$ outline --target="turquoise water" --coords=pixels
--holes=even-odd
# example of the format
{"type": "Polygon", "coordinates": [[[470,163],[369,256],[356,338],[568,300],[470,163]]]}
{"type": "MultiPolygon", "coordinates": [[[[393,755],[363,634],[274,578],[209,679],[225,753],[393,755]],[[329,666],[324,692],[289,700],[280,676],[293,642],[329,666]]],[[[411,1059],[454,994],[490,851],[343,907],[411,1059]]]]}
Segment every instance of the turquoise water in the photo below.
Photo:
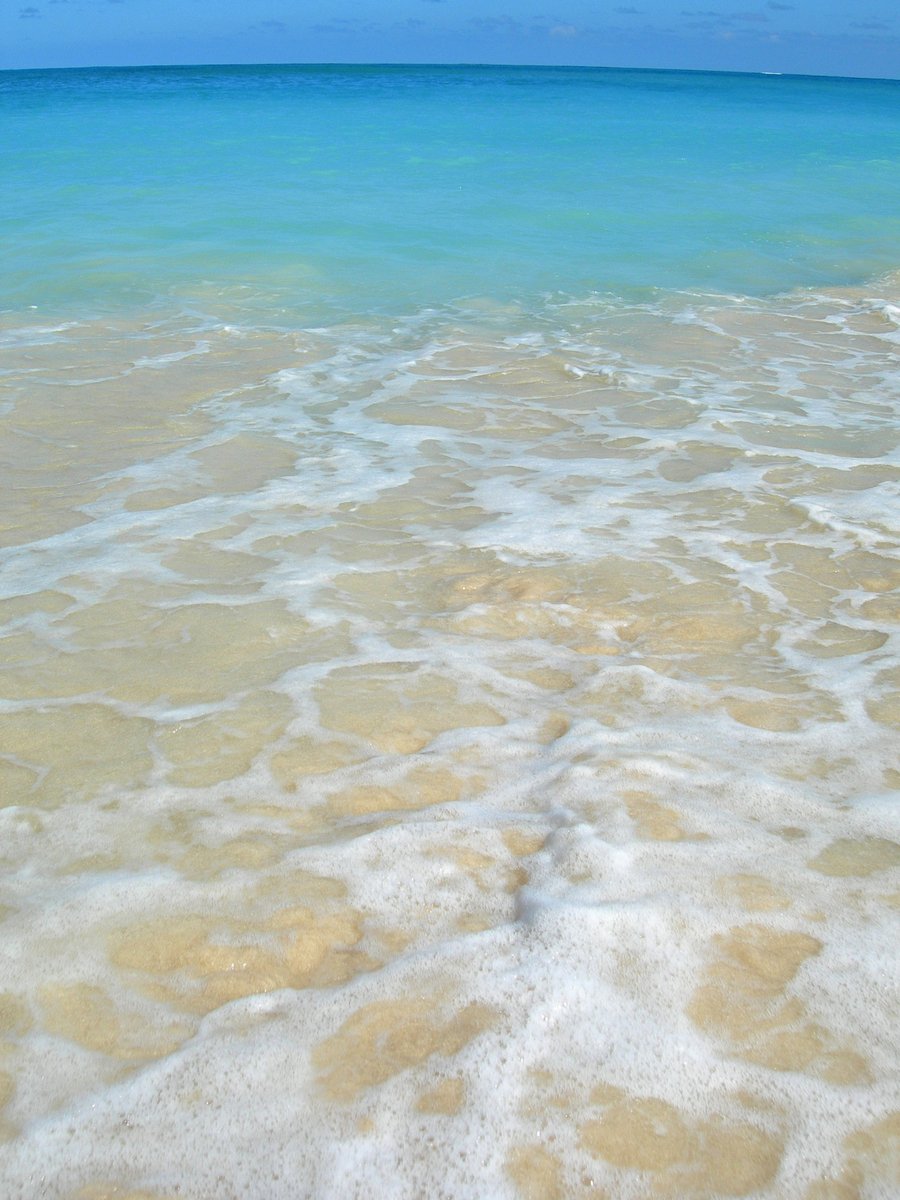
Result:
{"type": "Polygon", "coordinates": [[[894,265],[900,234],[900,86],[898,82],[591,69],[434,67],[288,67],[272,66],[6,72],[1,77],[0,229],[6,248],[0,303],[3,307],[87,305],[94,309],[207,287],[254,290],[257,302],[303,313],[397,311],[479,295],[522,301],[550,292],[627,294],[652,287],[766,293],[796,286],[858,282],[894,265]]]}
{"type": "Polygon", "coordinates": [[[720,1200],[895,1200],[898,1180],[897,907],[900,902],[900,273],[900,83],[548,68],[240,68],[0,73],[0,1113],[0,1195],[11,1200],[720,1200]]]}

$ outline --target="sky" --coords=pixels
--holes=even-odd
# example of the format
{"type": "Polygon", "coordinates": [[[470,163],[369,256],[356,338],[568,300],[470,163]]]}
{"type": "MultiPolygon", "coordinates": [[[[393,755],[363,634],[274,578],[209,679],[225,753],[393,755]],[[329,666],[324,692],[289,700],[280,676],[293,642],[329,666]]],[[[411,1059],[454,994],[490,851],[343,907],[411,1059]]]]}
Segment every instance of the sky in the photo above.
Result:
{"type": "Polygon", "coordinates": [[[782,72],[900,78],[900,6],[896,0],[609,0],[311,0],[0,0],[0,68],[147,64],[319,62],[526,63],[782,72]]]}

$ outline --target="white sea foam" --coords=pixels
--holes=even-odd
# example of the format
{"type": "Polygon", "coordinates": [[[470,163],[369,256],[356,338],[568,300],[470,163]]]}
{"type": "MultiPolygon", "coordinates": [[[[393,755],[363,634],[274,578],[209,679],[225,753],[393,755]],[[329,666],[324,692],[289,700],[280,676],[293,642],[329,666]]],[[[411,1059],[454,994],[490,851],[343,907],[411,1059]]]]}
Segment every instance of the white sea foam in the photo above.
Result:
{"type": "Polygon", "coordinates": [[[210,318],[60,327],[49,340],[7,338],[2,366],[19,391],[2,427],[18,448],[4,523],[0,748],[3,984],[0,999],[0,1168],[9,1197],[444,1196],[893,1196],[896,995],[898,608],[895,304],[891,282],[878,289],[775,298],[662,297],[655,306],[567,301],[539,312],[431,311],[404,322],[285,334],[217,326],[210,318]]]}

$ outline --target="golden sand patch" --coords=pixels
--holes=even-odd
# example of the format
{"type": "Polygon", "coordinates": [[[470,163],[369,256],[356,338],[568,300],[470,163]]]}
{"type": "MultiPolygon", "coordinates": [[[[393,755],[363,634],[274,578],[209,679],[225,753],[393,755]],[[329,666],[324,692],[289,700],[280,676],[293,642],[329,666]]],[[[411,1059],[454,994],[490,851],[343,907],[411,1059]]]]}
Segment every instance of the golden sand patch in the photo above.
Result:
{"type": "Polygon", "coordinates": [[[629,816],[634,823],[638,836],[643,839],[657,841],[679,841],[688,836],[680,825],[680,816],[675,810],[656,801],[647,793],[636,791],[625,791],[623,797],[629,816]]]}
{"type": "Polygon", "coordinates": [[[95,651],[96,670],[106,675],[108,691],[122,700],[144,702],[167,698],[171,703],[182,704],[226,700],[235,692],[270,683],[290,667],[313,652],[305,622],[291,613],[283,602],[267,600],[233,605],[198,603],[157,611],[140,638],[141,654],[130,648],[128,653],[111,648],[95,651]]]}
{"type": "Polygon", "coordinates": [[[888,639],[888,634],[877,630],[849,627],[832,621],[824,624],[817,629],[813,637],[798,642],[798,648],[818,658],[829,659],[867,653],[881,648],[888,639]]]}
{"type": "Polygon", "coordinates": [[[861,1194],[857,1185],[847,1180],[822,1179],[810,1184],[804,1194],[803,1200],[861,1200],[861,1194]]]}
{"type": "Polygon", "coordinates": [[[36,613],[58,614],[75,604],[73,597],[55,590],[44,590],[0,599],[0,622],[6,623],[36,613]]]}
{"type": "MultiPolygon", "coordinates": [[[[728,597],[709,596],[710,586],[705,584],[697,598],[697,607],[678,613],[680,597],[676,595],[670,604],[669,595],[665,599],[663,612],[651,611],[631,622],[621,630],[621,636],[632,644],[637,643],[646,654],[665,656],[683,653],[735,653],[759,635],[759,628],[743,609],[728,597]]],[[[643,607],[653,609],[658,606],[648,604],[643,607]]]]}
{"type": "Polygon", "coordinates": [[[831,619],[835,603],[841,594],[829,583],[821,582],[805,573],[786,569],[774,572],[769,576],[771,584],[781,592],[794,610],[808,617],[826,621],[831,619]]]}
{"type": "Polygon", "coordinates": [[[254,491],[273,479],[292,472],[297,456],[297,447],[277,437],[251,433],[243,433],[191,453],[191,457],[200,465],[206,485],[213,494],[221,495],[254,491]]]}
{"type": "Polygon", "coordinates": [[[900,1112],[895,1112],[863,1129],[858,1130],[848,1135],[843,1142],[844,1162],[838,1177],[823,1178],[809,1186],[803,1200],[857,1200],[870,1195],[892,1195],[900,1193],[900,1112]]]}
{"type": "Polygon", "coordinates": [[[460,700],[456,684],[448,679],[429,672],[417,672],[414,664],[388,663],[381,666],[337,668],[315,689],[322,723],[328,730],[362,737],[384,753],[411,754],[422,749],[440,734],[457,729],[502,725],[506,721],[494,708],[482,702],[460,700]]]}
{"type": "Polygon", "coordinates": [[[7,1036],[19,1036],[27,1033],[34,1023],[31,1013],[24,999],[12,993],[4,992],[0,994],[0,1035],[7,1036]]]}
{"type": "Polygon", "coordinates": [[[880,690],[866,701],[866,710],[872,719],[892,728],[900,729],[900,668],[894,668],[880,672],[875,681],[875,687],[880,690]]]}
{"type": "Polygon", "coordinates": [[[601,1116],[580,1126],[580,1142],[583,1148],[616,1168],[646,1176],[654,1194],[678,1197],[745,1196],[769,1185],[777,1175],[783,1149],[781,1139],[749,1123],[729,1123],[724,1120],[692,1121],[668,1102],[652,1097],[623,1096],[599,1102],[607,1104],[601,1116]]]}
{"type": "Polygon", "coordinates": [[[478,430],[483,426],[485,419],[484,413],[478,408],[445,405],[432,402],[426,405],[412,404],[406,402],[390,400],[373,403],[365,410],[369,416],[392,425],[432,426],[439,428],[470,432],[478,430]]]}
{"type": "Polygon", "coordinates": [[[121,971],[134,972],[128,982],[145,996],[200,1016],[231,1001],[283,988],[317,988],[339,983],[381,964],[358,948],[362,935],[362,916],[358,911],[340,904],[348,890],[341,881],[296,869],[264,878],[258,887],[235,898],[234,912],[208,916],[197,913],[180,913],[121,926],[108,940],[109,958],[121,971]],[[263,910],[256,919],[249,915],[257,906],[263,910]]]}
{"type": "Polygon", "coordinates": [[[540,1145],[533,1144],[513,1148],[507,1156],[505,1167],[507,1174],[514,1184],[521,1200],[567,1200],[560,1158],[540,1145]]]}
{"type": "Polygon", "coordinates": [[[807,863],[809,867],[821,874],[836,877],[865,877],[900,865],[900,845],[888,839],[876,838],[853,839],[841,838],[835,840],[807,863]]]}
{"type": "Polygon", "coordinates": [[[699,699],[696,695],[681,697],[675,702],[668,696],[663,699],[654,694],[654,680],[645,669],[635,670],[631,667],[613,668],[601,672],[599,685],[584,691],[580,698],[580,706],[583,712],[610,728],[618,729],[631,725],[638,719],[646,719],[647,714],[654,714],[664,708],[672,708],[676,702],[680,708],[692,711],[700,709],[707,701],[699,699]]]}
{"type": "Polygon", "coordinates": [[[399,779],[389,785],[365,784],[357,785],[334,792],[327,799],[328,810],[335,816],[362,815],[399,810],[416,810],[457,801],[463,793],[465,782],[448,769],[437,767],[415,766],[399,779]]]}
{"type": "Polygon", "coordinates": [[[560,572],[537,568],[523,569],[499,565],[493,570],[488,572],[474,571],[461,575],[450,582],[445,593],[445,603],[451,608],[464,608],[474,604],[488,603],[494,606],[510,602],[517,603],[559,603],[564,599],[571,584],[560,572]]]}
{"type": "Polygon", "coordinates": [[[11,805],[20,805],[29,802],[29,797],[36,793],[41,776],[40,768],[36,765],[28,767],[0,758],[0,807],[11,805]]]}
{"type": "Polygon", "coordinates": [[[302,737],[293,740],[272,755],[268,764],[275,779],[285,791],[294,792],[304,777],[326,774],[362,760],[366,757],[365,753],[346,742],[308,737],[302,737]]]}
{"type": "Polygon", "coordinates": [[[97,852],[73,859],[59,870],[60,875],[96,874],[118,870],[124,865],[125,859],[122,854],[115,852],[97,852]]]}
{"type": "Polygon", "coordinates": [[[249,590],[254,590],[261,585],[260,574],[271,564],[267,559],[241,551],[227,550],[210,544],[203,538],[182,539],[176,550],[162,559],[162,565],[193,582],[208,586],[236,588],[243,587],[249,590]]]}
{"type": "Polygon", "coordinates": [[[53,631],[72,648],[66,650],[26,632],[10,637],[0,673],[0,694],[10,698],[43,700],[95,694],[132,703],[151,703],[166,699],[177,705],[226,701],[255,687],[269,685],[291,666],[347,649],[327,637],[310,638],[309,626],[280,600],[257,600],[245,603],[173,603],[172,591],[141,589],[140,596],[123,586],[113,595],[58,618],[53,631]]]}
{"type": "Polygon", "coordinates": [[[900,1111],[893,1113],[863,1129],[849,1135],[845,1140],[845,1146],[856,1169],[862,1172],[866,1179],[882,1183],[900,1192],[900,1111]]]}
{"type": "Polygon", "coordinates": [[[536,737],[537,741],[543,745],[550,745],[567,735],[571,727],[571,721],[561,713],[550,713],[538,731],[536,737]]]}
{"type": "Polygon", "coordinates": [[[544,845],[547,839],[547,832],[513,827],[506,829],[502,832],[503,841],[510,853],[518,857],[527,857],[539,851],[544,845]]]}
{"type": "Polygon", "coordinates": [[[895,558],[869,551],[854,550],[841,557],[841,564],[861,587],[870,592],[885,593],[900,590],[900,567],[895,558]]]}
{"type": "Polygon", "coordinates": [[[544,690],[558,694],[568,691],[575,685],[575,678],[570,672],[546,667],[536,667],[517,671],[512,668],[507,668],[507,673],[513,677],[523,679],[544,690]]]}
{"type": "MultiPolygon", "coordinates": [[[[725,708],[734,721],[750,727],[775,732],[797,732],[805,724],[813,722],[842,721],[844,717],[836,698],[820,691],[805,690],[801,693],[796,690],[796,681],[787,679],[778,690],[783,694],[772,693],[751,698],[747,697],[730,696],[725,699],[725,708]]],[[[764,688],[773,684],[773,680],[761,679],[757,682],[764,688]]],[[[749,686],[755,685],[756,681],[748,677],[745,682],[749,686]]]]}
{"type": "Polygon", "coordinates": [[[662,397],[656,397],[618,406],[616,410],[617,417],[628,425],[639,428],[656,429],[683,429],[695,423],[699,417],[698,408],[690,402],[676,398],[669,393],[662,397]]]}
{"type": "Polygon", "coordinates": [[[858,613],[863,619],[878,624],[882,623],[895,624],[900,623],[900,593],[887,593],[876,596],[859,606],[858,613]]]}
{"type": "Polygon", "coordinates": [[[791,897],[776,885],[762,876],[749,873],[738,873],[718,878],[716,882],[716,891],[725,900],[738,903],[746,912],[760,912],[781,911],[791,907],[791,897]]]}
{"type": "Polygon", "coordinates": [[[228,841],[218,846],[193,845],[179,855],[173,856],[180,873],[187,878],[198,880],[212,879],[229,870],[260,871],[278,862],[290,847],[291,843],[286,837],[279,838],[268,830],[261,830],[228,841]]]}
{"type": "Polygon", "coordinates": [[[700,1028],[728,1042],[737,1057],[776,1071],[809,1071],[836,1083],[858,1083],[869,1078],[867,1062],[851,1045],[838,1043],[828,1029],[807,1020],[805,1007],[799,999],[786,995],[786,990],[806,960],[820,953],[822,942],[800,931],[781,931],[753,924],[732,928],[727,935],[713,939],[719,957],[706,968],[703,982],[696,988],[687,1009],[688,1016],[700,1028]]]}
{"type": "Polygon", "coordinates": [[[0,1143],[11,1140],[16,1137],[18,1130],[17,1126],[7,1118],[4,1111],[16,1093],[16,1085],[13,1076],[4,1071],[0,1070],[0,1143]]]}
{"type": "Polygon", "coordinates": [[[39,990],[38,997],[43,1015],[42,1026],[47,1032],[67,1039],[90,1050],[128,1061],[162,1057],[174,1051],[192,1031],[188,1025],[171,1022],[162,1028],[134,1014],[121,1012],[106,991],[100,987],[83,983],[46,985],[39,990]]]}
{"type": "Polygon", "coordinates": [[[455,922],[455,928],[462,933],[479,933],[495,927],[499,922],[496,916],[477,912],[462,914],[455,922]]]}
{"type": "Polygon", "coordinates": [[[180,786],[204,787],[245,774],[261,752],[284,732],[293,714],[293,706],[287,697],[276,692],[262,691],[253,694],[232,709],[164,728],[157,734],[157,743],[172,765],[169,775],[170,782],[180,786]]]}
{"type": "Polygon", "coordinates": [[[432,1088],[422,1093],[417,1101],[416,1106],[417,1111],[427,1114],[452,1116],[459,1112],[463,1104],[465,1096],[465,1085],[462,1077],[454,1077],[443,1081],[432,1088]]]}
{"type": "Polygon", "coordinates": [[[352,1101],[364,1091],[436,1056],[451,1058],[494,1023],[497,1013],[484,1004],[470,1003],[449,1016],[442,1016],[440,998],[378,1001],[364,1006],[346,1020],[337,1032],[313,1049],[313,1060],[322,1087],[330,1099],[345,1102],[352,1101]]]}
{"type": "Polygon", "coordinates": [[[5,776],[10,789],[0,801],[0,805],[21,804],[52,808],[64,802],[95,796],[107,787],[132,788],[145,781],[152,765],[149,743],[154,723],[145,719],[123,715],[114,709],[100,704],[76,704],[58,708],[33,708],[5,714],[0,722],[0,754],[13,755],[19,760],[5,776]]]}
{"type": "Polygon", "coordinates": [[[356,909],[342,908],[322,912],[320,903],[344,895],[343,884],[298,873],[293,885],[270,890],[282,905],[254,921],[245,918],[191,914],[134,923],[117,930],[109,940],[109,958],[117,968],[138,974],[131,984],[148,997],[166,1002],[186,1012],[205,1014],[231,1001],[280,989],[333,986],[381,964],[357,947],[363,936],[363,917],[356,909]]]}
{"type": "Polygon", "coordinates": [[[670,482],[688,483],[704,475],[726,471],[736,458],[740,457],[740,451],[710,443],[685,440],[679,444],[679,456],[663,460],[658,469],[660,474],[670,482]]]}
{"type": "Polygon", "coordinates": [[[344,900],[347,895],[347,885],[341,880],[332,877],[319,875],[300,868],[292,868],[273,875],[261,877],[254,890],[254,895],[262,902],[286,905],[307,904],[321,904],[330,900],[344,900]]]}

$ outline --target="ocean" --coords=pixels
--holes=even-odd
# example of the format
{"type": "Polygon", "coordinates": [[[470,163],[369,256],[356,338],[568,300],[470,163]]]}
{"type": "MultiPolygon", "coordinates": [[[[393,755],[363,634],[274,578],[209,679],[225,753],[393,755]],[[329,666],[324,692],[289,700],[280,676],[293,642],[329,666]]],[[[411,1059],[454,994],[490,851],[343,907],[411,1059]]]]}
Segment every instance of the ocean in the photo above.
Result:
{"type": "Polygon", "coordinates": [[[524,1200],[752,1197],[887,1200],[900,1190],[897,921],[900,898],[900,529],[900,82],[561,68],[269,66],[0,72],[0,863],[0,1191],[11,1200],[389,1200],[524,1200]]]}

